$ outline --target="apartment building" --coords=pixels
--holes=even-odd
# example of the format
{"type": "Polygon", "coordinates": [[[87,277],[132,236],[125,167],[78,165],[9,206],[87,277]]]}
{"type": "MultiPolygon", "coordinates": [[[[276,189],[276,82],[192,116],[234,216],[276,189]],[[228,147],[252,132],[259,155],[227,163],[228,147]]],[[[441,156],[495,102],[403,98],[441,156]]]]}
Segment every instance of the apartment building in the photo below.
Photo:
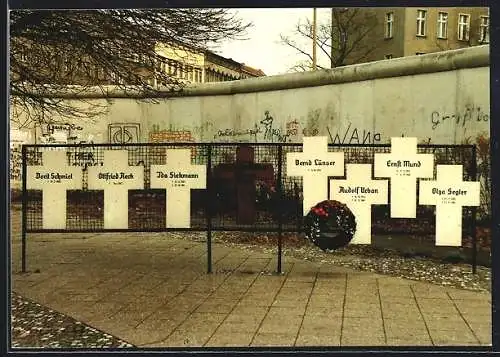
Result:
{"type": "Polygon", "coordinates": [[[347,61],[351,65],[356,53],[363,50],[368,46],[373,46],[372,50],[361,62],[367,62],[406,56],[418,55],[440,51],[456,49],[489,43],[489,7],[441,7],[437,8],[419,7],[382,7],[378,8],[367,8],[363,10],[376,14],[377,24],[357,47],[347,61]]]}
{"type": "MultiPolygon", "coordinates": [[[[159,44],[154,51],[162,58],[156,64],[156,72],[162,72],[167,75],[186,82],[195,83],[221,82],[256,77],[265,76],[265,73],[259,69],[255,69],[244,64],[222,56],[208,50],[201,50],[195,49],[179,44],[159,44]]],[[[153,86],[165,86],[166,84],[158,81],[153,73],[143,72],[153,86]]]]}
{"type": "MultiPolygon", "coordinates": [[[[53,83],[62,84],[99,84],[103,85],[110,84],[134,84],[136,80],[135,76],[141,77],[155,87],[167,86],[167,83],[161,81],[160,73],[184,82],[191,83],[221,82],[256,77],[265,76],[264,72],[233,60],[216,54],[212,51],[192,48],[179,43],[174,44],[156,44],[154,51],[158,57],[152,64],[151,60],[140,55],[127,53],[120,51],[112,55],[110,59],[116,63],[120,62],[129,68],[129,73],[124,73],[120,76],[113,72],[93,63],[92,59],[84,56],[76,56],[70,50],[66,53],[57,53],[51,60],[50,66],[41,66],[39,70],[44,71],[45,79],[50,79],[53,83]]],[[[23,53],[15,54],[20,62],[28,64],[40,60],[37,56],[30,57],[29,46],[25,45],[23,53]]],[[[18,80],[16,73],[11,73],[11,79],[18,80]]],[[[38,56],[40,51],[34,53],[38,56]]]]}

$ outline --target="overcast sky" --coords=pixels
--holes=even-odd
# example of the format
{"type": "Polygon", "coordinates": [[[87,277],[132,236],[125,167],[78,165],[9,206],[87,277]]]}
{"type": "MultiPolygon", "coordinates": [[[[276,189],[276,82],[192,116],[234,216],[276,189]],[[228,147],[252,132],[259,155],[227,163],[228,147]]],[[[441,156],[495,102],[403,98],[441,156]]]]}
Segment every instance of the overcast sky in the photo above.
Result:
{"type": "MultiPolygon", "coordinates": [[[[304,21],[308,17],[312,20],[313,12],[313,8],[282,8],[268,9],[241,9],[235,10],[243,20],[252,22],[254,26],[248,30],[247,37],[250,39],[243,41],[229,41],[221,45],[215,52],[225,57],[231,58],[236,61],[244,63],[252,67],[262,69],[267,75],[271,75],[285,73],[298,62],[307,59],[305,56],[298,55],[296,51],[290,47],[280,44],[280,33],[284,34],[293,32],[297,22],[300,20],[304,21]]],[[[318,22],[329,21],[331,9],[318,9],[318,22]]],[[[318,58],[318,63],[320,64],[326,59],[318,58]]],[[[312,48],[312,44],[308,45],[312,48]]]]}

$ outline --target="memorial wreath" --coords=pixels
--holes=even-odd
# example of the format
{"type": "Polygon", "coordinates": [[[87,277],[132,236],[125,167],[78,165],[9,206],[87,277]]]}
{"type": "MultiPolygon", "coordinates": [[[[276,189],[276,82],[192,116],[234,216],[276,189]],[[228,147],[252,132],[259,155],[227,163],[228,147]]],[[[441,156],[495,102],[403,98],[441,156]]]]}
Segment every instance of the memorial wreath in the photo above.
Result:
{"type": "Polygon", "coordinates": [[[325,200],[315,205],[305,217],[305,231],[307,239],[324,251],[331,251],[346,246],[352,239],[356,230],[356,223],[355,216],[345,204],[334,200],[325,200]]]}

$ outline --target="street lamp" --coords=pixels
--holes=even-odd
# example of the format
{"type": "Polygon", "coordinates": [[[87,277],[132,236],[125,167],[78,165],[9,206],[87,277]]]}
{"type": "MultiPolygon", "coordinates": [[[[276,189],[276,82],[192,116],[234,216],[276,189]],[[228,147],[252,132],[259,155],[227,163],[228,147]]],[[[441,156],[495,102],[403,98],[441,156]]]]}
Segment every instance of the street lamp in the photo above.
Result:
{"type": "Polygon", "coordinates": [[[316,17],[317,9],[315,8],[313,8],[313,16],[312,35],[313,45],[312,54],[313,70],[316,70],[317,68],[316,46],[316,25],[317,21],[316,17]]]}

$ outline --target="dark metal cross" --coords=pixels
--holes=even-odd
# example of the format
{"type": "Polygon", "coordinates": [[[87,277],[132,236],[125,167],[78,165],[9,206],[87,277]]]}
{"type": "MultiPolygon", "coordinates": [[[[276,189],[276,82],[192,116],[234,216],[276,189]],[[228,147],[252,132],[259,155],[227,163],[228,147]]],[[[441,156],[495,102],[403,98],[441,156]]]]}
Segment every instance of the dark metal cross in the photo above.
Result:
{"type": "Polygon", "coordinates": [[[254,149],[250,146],[244,145],[238,147],[236,153],[236,163],[226,163],[220,164],[214,167],[213,177],[219,185],[227,185],[233,189],[233,195],[232,199],[235,199],[237,211],[237,224],[251,224],[255,222],[256,202],[256,187],[255,182],[258,180],[269,182],[274,182],[274,170],[272,164],[260,164],[254,162],[254,149]]]}

